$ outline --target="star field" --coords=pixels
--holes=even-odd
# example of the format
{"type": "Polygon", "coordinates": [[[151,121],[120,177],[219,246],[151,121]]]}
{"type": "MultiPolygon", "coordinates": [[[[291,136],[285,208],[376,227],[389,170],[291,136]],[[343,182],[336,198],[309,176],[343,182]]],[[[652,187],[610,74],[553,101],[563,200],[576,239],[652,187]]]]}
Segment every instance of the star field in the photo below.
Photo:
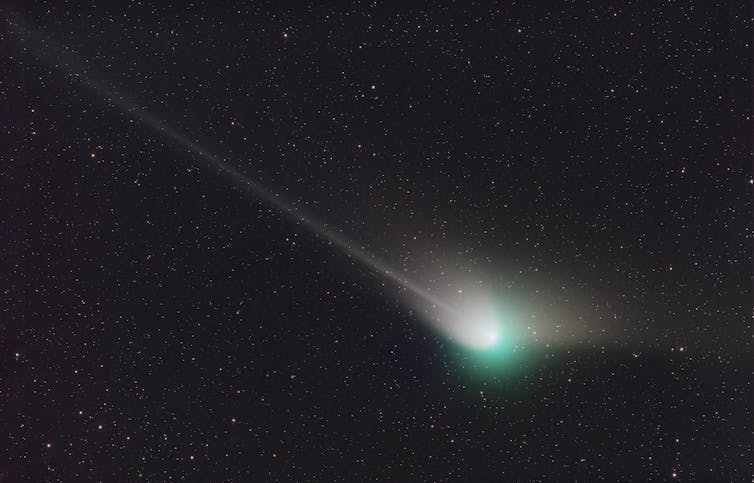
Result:
{"type": "Polygon", "coordinates": [[[747,481],[752,473],[752,312],[751,13],[744,3],[717,1],[690,4],[574,2],[549,7],[537,2],[301,3],[185,2],[100,2],[95,6],[39,1],[0,6],[0,97],[6,113],[0,120],[0,387],[0,481],[747,481]],[[483,331],[469,335],[466,347],[433,323],[438,314],[397,280],[403,277],[440,299],[468,308],[462,321],[483,320],[483,331]],[[205,152],[275,195],[276,203],[233,182],[206,158],[205,152]],[[355,254],[364,252],[394,270],[388,277],[355,254]],[[316,216],[319,231],[279,207],[316,216]],[[349,242],[349,251],[326,237],[324,229],[349,242]]]}

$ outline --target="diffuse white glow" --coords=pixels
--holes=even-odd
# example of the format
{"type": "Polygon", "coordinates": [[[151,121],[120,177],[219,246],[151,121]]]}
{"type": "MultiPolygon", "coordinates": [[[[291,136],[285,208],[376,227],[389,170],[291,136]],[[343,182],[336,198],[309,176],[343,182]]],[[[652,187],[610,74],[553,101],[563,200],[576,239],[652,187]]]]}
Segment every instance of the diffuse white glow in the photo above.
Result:
{"type": "Polygon", "coordinates": [[[456,342],[470,348],[482,350],[496,346],[505,335],[500,315],[490,296],[480,292],[461,296],[445,295],[445,307],[423,304],[421,300],[409,301],[413,305],[419,309],[437,330],[456,342]]]}

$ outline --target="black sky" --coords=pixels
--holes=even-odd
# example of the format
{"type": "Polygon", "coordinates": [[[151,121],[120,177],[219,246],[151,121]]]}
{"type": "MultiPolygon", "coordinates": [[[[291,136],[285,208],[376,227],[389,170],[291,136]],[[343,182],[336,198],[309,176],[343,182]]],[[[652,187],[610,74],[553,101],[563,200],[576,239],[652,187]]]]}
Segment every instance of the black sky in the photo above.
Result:
{"type": "Polygon", "coordinates": [[[9,443],[0,467],[0,481],[616,481],[746,481],[751,469],[751,330],[752,310],[751,15],[744,1],[685,3],[568,2],[554,7],[535,2],[266,4],[179,2],[163,7],[118,1],[84,8],[70,2],[33,2],[0,8],[0,94],[4,108],[0,157],[0,402],[2,435],[9,443]],[[518,299],[610,331],[576,346],[532,347],[516,371],[483,371],[407,309],[392,284],[216,175],[199,159],[84,86],[96,81],[118,92],[250,177],[328,223],[410,276],[422,280],[441,268],[473,277],[480,273],[518,299]]]}

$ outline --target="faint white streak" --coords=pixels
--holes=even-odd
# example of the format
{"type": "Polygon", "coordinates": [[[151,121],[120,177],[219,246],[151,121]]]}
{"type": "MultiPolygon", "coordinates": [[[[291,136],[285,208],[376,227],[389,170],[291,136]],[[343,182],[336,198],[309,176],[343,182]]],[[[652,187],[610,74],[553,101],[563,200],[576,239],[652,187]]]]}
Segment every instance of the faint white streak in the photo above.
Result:
{"type": "Polygon", "coordinates": [[[465,318],[454,304],[449,303],[432,294],[420,284],[401,275],[391,267],[339,232],[293,205],[278,194],[264,187],[172,127],[128,97],[118,92],[88,73],[88,66],[72,53],[69,48],[39,34],[17,15],[11,15],[10,25],[23,46],[28,48],[47,64],[63,72],[88,90],[168,140],[185,149],[195,157],[202,160],[208,168],[225,178],[233,185],[257,198],[297,223],[306,227],[316,235],[367,267],[387,277],[419,299],[423,303],[411,305],[424,308],[420,310],[427,321],[446,335],[462,342],[466,341],[472,345],[482,345],[496,336],[485,321],[485,327],[476,327],[476,318],[465,318]]]}

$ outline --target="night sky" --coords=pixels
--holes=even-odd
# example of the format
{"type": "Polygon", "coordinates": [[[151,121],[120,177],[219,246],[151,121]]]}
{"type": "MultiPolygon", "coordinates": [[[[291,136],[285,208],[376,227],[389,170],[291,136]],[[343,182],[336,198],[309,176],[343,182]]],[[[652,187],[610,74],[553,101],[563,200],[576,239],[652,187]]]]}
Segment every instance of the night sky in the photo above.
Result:
{"type": "Polygon", "coordinates": [[[748,481],[752,474],[752,306],[751,15],[747,1],[700,2],[365,2],[277,3],[205,2],[103,2],[85,8],[68,1],[14,3],[0,8],[0,382],[0,481],[748,481]]]}

